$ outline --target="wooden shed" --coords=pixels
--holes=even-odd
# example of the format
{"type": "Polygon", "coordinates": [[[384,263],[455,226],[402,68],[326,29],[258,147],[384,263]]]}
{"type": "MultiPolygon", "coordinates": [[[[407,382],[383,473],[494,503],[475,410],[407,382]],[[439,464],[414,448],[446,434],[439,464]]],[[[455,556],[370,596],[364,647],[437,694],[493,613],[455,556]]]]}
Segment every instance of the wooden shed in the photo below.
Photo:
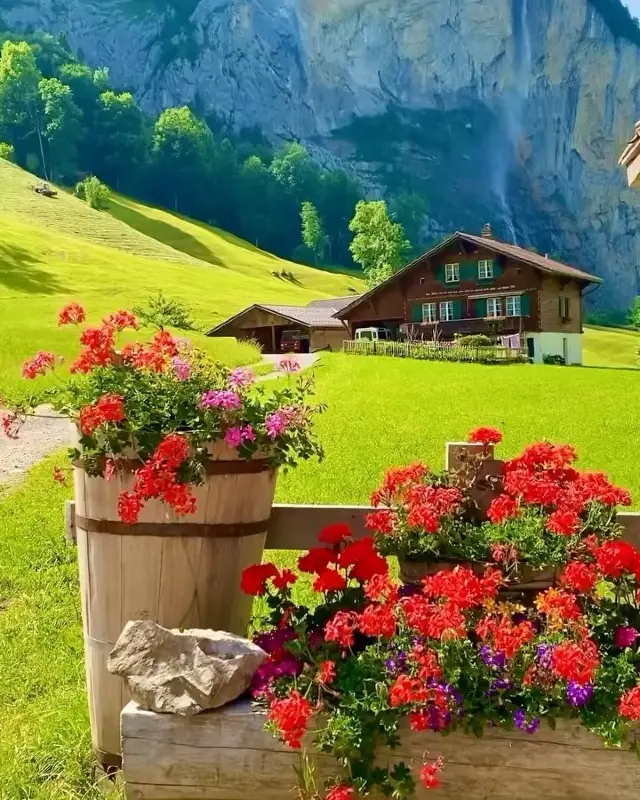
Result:
{"type": "Polygon", "coordinates": [[[354,297],[317,301],[307,306],[297,306],[254,304],[209,330],[207,336],[234,337],[240,340],[252,339],[259,343],[264,353],[278,353],[287,348],[286,343],[296,338],[301,342],[301,352],[313,352],[323,350],[341,350],[343,341],[349,339],[349,330],[347,324],[332,316],[345,304],[352,301],[354,297]]]}

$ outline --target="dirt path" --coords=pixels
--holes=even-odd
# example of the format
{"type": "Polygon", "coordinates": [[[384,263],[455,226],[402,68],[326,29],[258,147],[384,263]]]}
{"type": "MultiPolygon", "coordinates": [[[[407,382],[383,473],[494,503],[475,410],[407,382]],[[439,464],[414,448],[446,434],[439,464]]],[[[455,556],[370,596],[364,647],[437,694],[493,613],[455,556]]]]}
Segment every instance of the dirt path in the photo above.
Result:
{"type": "MultiPolygon", "coordinates": [[[[19,480],[30,468],[55,451],[72,445],[74,429],[67,419],[59,416],[50,408],[44,406],[37,409],[35,415],[29,416],[19,432],[17,440],[8,438],[0,431],[0,486],[19,480]]],[[[298,361],[303,369],[313,366],[319,358],[319,354],[298,354],[293,357],[298,361]]],[[[284,357],[281,355],[264,355],[262,359],[275,365],[284,357]]],[[[263,377],[267,379],[278,377],[280,373],[274,372],[263,377]]],[[[0,417],[4,412],[0,408],[0,417]]]]}
{"type": "Polygon", "coordinates": [[[34,465],[49,454],[72,444],[73,429],[68,420],[55,414],[53,410],[47,407],[39,407],[34,416],[29,416],[19,432],[17,439],[10,439],[0,432],[0,484],[5,484],[17,480],[34,465]]]}

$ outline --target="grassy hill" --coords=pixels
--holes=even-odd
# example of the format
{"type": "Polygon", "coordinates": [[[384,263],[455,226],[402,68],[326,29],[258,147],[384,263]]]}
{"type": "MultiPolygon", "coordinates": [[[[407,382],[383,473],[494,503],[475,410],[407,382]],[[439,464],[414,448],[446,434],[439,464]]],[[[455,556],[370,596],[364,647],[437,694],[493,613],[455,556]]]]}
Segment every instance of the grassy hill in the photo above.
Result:
{"type": "MultiPolygon", "coordinates": [[[[313,299],[360,292],[363,284],[356,276],[319,270],[285,261],[225,232],[122,197],[115,197],[109,212],[98,212],[62,191],[56,199],[45,198],[32,191],[37,179],[14,165],[0,159],[0,396],[14,397],[26,390],[18,372],[24,359],[37,349],[46,348],[68,356],[74,353],[76,331],[56,327],[57,310],[71,299],[82,302],[95,322],[107,312],[145,301],[149,294],[159,290],[191,307],[196,323],[204,329],[254,301],[305,304],[313,299]]],[[[259,358],[255,348],[229,340],[211,340],[195,334],[196,342],[230,364],[248,363],[259,358]]]]}

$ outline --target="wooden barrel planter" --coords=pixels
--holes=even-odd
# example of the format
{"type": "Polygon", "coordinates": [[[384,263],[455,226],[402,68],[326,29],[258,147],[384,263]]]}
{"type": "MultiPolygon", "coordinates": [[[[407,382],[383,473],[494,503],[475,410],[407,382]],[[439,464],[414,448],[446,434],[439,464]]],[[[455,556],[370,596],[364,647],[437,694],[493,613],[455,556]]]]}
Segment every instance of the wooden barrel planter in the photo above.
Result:
{"type": "Polygon", "coordinates": [[[179,519],[160,500],[148,501],[136,525],[124,525],[118,517],[117,502],[120,491],[132,489],[134,471],[141,463],[135,460],[125,461],[123,473],[110,480],[89,477],[83,469],[75,467],[76,523],[86,664],[92,735],[95,752],[103,766],[120,765],[120,712],[129,700],[123,681],[107,671],[107,657],[128,620],[149,619],[169,628],[196,627],[219,629],[244,634],[251,614],[251,599],[240,591],[241,572],[248,566],[261,561],[274,496],[277,470],[269,466],[263,455],[248,461],[242,459],[222,442],[212,447],[204,485],[192,487],[197,501],[197,513],[179,519]]]}

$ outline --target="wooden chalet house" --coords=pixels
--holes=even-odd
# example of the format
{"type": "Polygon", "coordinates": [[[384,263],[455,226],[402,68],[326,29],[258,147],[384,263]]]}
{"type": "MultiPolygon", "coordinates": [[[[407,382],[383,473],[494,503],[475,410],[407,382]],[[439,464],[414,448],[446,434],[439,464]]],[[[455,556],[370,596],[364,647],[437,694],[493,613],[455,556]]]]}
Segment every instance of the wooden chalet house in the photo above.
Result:
{"type": "Polygon", "coordinates": [[[531,359],[539,364],[547,356],[561,356],[567,364],[582,364],[583,296],[586,287],[602,283],[600,278],[528,250],[496,240],[487,224],[480,236],[457,232],[381,284],[336,311],[335,317],[347,325],[352,339],[358,328],[376,326],[389,328],[397,335],[414,339],[450,341],[457,335],[486,334],[527,348],[531,359]]]}

